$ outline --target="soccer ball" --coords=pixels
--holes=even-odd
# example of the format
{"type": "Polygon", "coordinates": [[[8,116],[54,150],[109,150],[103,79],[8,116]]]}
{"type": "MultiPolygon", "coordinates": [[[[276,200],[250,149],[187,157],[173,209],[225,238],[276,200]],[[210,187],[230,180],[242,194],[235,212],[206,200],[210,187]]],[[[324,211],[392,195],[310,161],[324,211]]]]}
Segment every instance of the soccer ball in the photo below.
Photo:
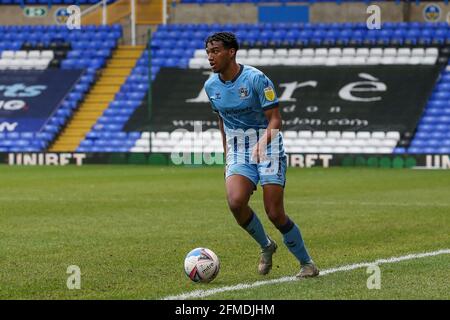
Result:
{"type": "Polygon", "coordinates": [[[184,263],[184,267],[186,275],[194,282],[202,282],[207,283],[212,281],[216,277],[218,273],[220,268],[220,264],[219,260],[217,256],[214,252],[209,249],[205,248],[195,248],[187,254],[184,263]]]}

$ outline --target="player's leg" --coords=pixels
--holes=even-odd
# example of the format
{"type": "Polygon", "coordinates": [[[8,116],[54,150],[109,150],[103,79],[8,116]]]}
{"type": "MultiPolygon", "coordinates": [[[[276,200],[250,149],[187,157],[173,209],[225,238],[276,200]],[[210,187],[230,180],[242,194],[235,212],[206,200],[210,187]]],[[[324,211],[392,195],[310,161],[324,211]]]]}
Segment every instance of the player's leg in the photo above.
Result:
{"type": "Polygon", "coordinates": [[[267,235],[256,213],[250,208],[248,204],[250,197],[254,190],[258,182],[258,177],[256,165],[241,164],[238,164],[227,167],[226,180],[226,187],[228,204],[236,220],[241,227],[248,232],[251,237],[261,246],[261,254],[258,266],[258,272],[264,275],[270,271],[272,264],[272,256],[276,249],[276,244],[267,235]]]}
{"type": "Polygon", "coordinates": [[[283,237],[283,241],[289,250],[297,259],[301,265],[301,269],[297,277],[301,278],[306,277],[317,276],[319,271],[312,260],[307,250],[299,228],[285,213],[283,201],[284,195],[284,186],[277,184],[265,184],[263,187],[263,194],[265,210],[270,220],[281,233],[283,237]]]}
{"type": "Polygon", "coordinates": [[[286,215],[284,207],[284,189],[286,178],[286,172],[287,164],[286,157],[281,157],[274,161],[267,163],[261,163],[258,167],[261,183],[263,190],[263,195],[265,210],[270,220],[282,234],[284,243],[301,264],[301,270],[297,277],[317,276],[319,271],[313,262],[304,243],[299,227],[286,215]]]}
{"type": "Polygon", "coordinates": [[[226,182],[227,199],[228,205],[238,224],[250,234],[262,248],[270,244],[270,242],[258,217],[248,205],[250,197],[255,187],[254,183],[248,178],[242,175],[236,174],[227,177],[226,182]]]}

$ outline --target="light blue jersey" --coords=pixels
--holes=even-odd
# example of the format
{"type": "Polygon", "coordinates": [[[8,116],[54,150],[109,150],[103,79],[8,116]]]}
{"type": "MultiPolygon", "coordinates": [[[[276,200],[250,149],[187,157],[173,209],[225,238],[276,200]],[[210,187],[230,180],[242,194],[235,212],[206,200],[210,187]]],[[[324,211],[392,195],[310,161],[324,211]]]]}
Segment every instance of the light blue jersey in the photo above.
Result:
{"type": "Polygon", "coordinates": [[[269,78],[259,70],[250,66],[240,65],[240,71],[232,81],[223,81],[218,74],[213,74],[205,83],[204,87],[214,112],[218,113],[223,120],[227,146],[227,177],[234,174],[241,174],[249,178],[256,185],[261,179],[261,184],[270,183],[284,184],[286,166],[282,136],[280,132],[275,135],[267,148],[268,161],[257,164],[251,157],[252,150],[259,139],[264,133],[268,125],[268,121],[263,111],[278,107],[278,101],[273,84],[269,78]]]}
{"type": "MultiPolygon", "coordinates": [[[[225,133],[227,138],[227,163],[229,163],[237,158],[248,157],[256,143],[264,132],[268,125],[268,121],[265,116],[264,111],[278,106],[278,99],[275,92],[273,84],[269,78],[259,70],[253,67],[245,65],[240,65],[240,71],[234,79],[230,81],[223,81],[218,74],[214,74],[205,82],[205,90],[210,100],[213,110],[220,115],[223,120],[225,133]]],[[[272,139],[271,143],[267,148],[270,155],[284,155],[284,151],[281,133],[272,139]]]]}

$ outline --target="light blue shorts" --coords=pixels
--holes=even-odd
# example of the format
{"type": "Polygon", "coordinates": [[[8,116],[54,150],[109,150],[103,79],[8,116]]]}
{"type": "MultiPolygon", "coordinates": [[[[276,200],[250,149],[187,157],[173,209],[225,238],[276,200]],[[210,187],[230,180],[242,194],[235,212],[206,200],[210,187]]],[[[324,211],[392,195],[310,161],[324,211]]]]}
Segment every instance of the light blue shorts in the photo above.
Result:
{"type": "Polygon", "coordinates": [[[284,187],[286,180],[286,175],[287,159],[285,155],[278,158],[274,161],[267,161],[256,164],[250,163],[231,163],[226,166],[226,178],[233,175],[241,175],[247,177],[254,185],[256,190],[257,183],[259,182],[262,186],[268,184],[275,184],[280,185],[284,187]]]}

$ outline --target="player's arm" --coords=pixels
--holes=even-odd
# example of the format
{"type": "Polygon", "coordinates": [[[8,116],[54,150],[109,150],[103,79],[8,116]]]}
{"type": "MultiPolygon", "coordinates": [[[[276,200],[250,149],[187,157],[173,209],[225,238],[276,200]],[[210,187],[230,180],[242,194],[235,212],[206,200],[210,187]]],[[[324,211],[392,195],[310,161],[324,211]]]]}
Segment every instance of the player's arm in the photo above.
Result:
{"type": "Polygon", "coordinates": [[[220,115],[218,115],[219,129],[221,133],[223,146],[224,154],[226,160],[226,154],[227,150],[226,145],[226,138],[224,130],[223,120],[220,115]]]}
{"type": "Polygon", "coordinates": [[[273,138],[275,138],[280,130],[281,130],[282,122],[281,116],[278,105],[275,106],[263,112],[268,121],[268,125],[262,137],[261,137],[253,150],[252,158],[258,161],[262,160],[266,150],[268,144],[269,145],[273,138]]]}

